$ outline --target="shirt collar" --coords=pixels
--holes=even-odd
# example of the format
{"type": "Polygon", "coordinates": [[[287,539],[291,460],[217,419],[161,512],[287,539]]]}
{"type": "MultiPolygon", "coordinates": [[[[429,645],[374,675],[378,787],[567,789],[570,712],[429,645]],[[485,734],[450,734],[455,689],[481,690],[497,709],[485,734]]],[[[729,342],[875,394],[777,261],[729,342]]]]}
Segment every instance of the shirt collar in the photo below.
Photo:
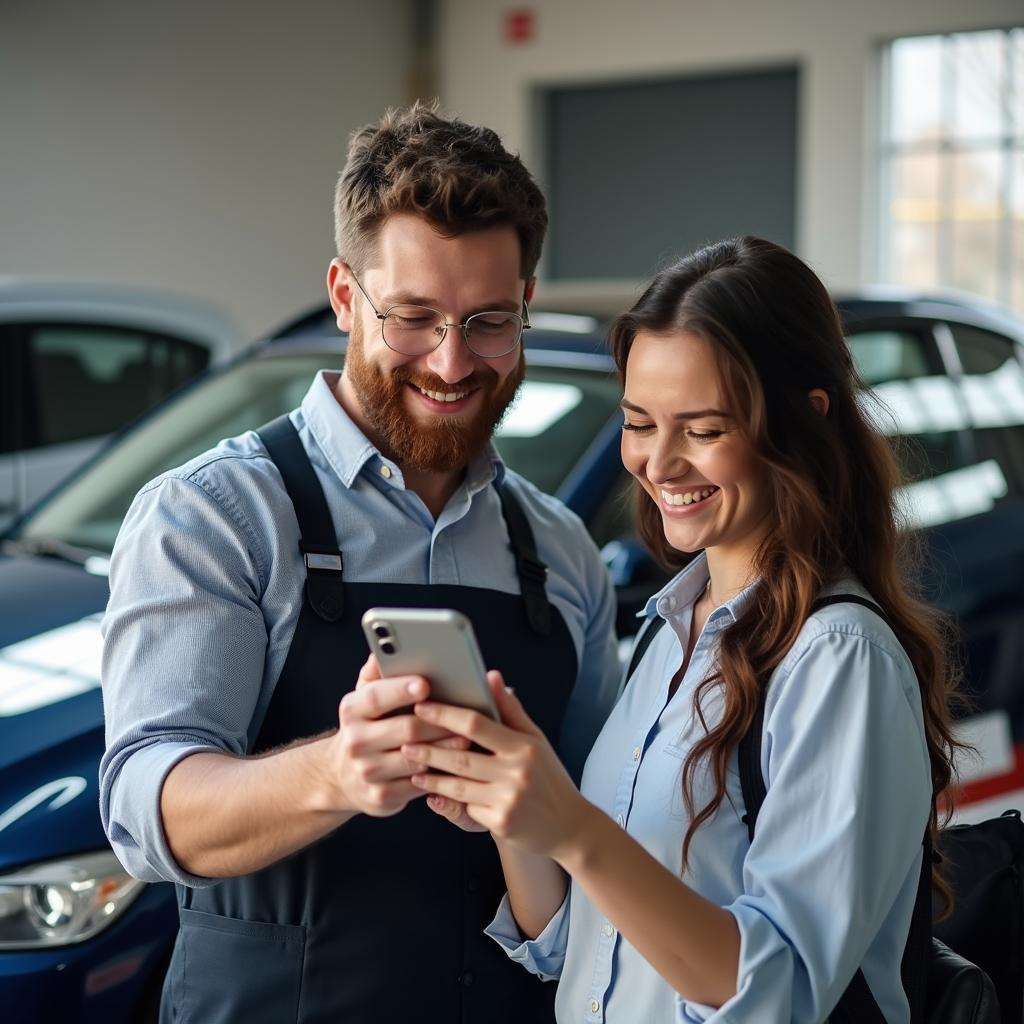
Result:
{"type": "MultiPolygon", "coordinates": [[[[303,419],[331,467],[345,486],[350,488],[362,469],[370,462],[378,472],[383,464],[391,469],[391,481],[404,488],[401,466],[384,457],[354,422],[335,397],[334,389],[340,377],[340,371],[324,369],[318,371],[301,403],[303,419]]],[[[505,477],[505,467],[495,447],[490,442],[468,467],[463,485],[472,496],[493,482],[500,484],[505,477]]]]}
{"type": "MultiPolygon", "coordinates": [[[[706,554],[702,551],[656,594],[649,598],[638,617],[651,619],[658,615],[666,619],[674,617],[691,608],[704,591],[709,578],[706,554]]],[[[753,581],[728,601],[714,609],[709,618],[709,623],[719,622],[724,626],[736,621],[754,598],[757,581],[753,581]]]]}

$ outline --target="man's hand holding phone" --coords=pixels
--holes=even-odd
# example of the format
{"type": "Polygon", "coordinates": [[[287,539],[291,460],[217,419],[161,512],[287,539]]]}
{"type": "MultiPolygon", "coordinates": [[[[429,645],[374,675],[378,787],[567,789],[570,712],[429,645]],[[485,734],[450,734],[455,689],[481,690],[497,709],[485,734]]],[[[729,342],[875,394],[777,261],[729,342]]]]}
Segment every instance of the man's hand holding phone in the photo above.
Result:
{"type": "Polygon", "coordinates": [[[345,695],[338,708],[339,728],[329,744],[331,777],[340,788],[351,810],[377,817],[391,816],[402,810],[410,800],[426,795],[410,782],[410,776],[421,767],[401,754],[402,744],[439,742],[452,749],[465,749],[469,742],[440,726],[424,721],[411,713],[413,705],[429,696],[430,688],[426,680],[417,676],[382,678],[375,658],[371,655],[361,669],[355,690],[345,695]]]}
{"type": "MultiPolygon", "coordinates": [[[[389,700],[394,684],[415,687],[410,691],[399,689],[394,698],[404,704],[415,704],[424,699],[418,684],[427,684],[432,700],[473,708],[498,720],[498,708],[486,677],[483,660],[471,623],[464,615],[452,609],[379,608],[369,608],[362,618],[362,626],[371,650],[371,656],[361,671],[356,693],[376,686],[383,702],[389,700]],[[382,678],[381,663],[389,674],[382,678]]],[[[487,831],[470,817],[463,803],[435,794],[427,801],[431,809],[466,831],[487,831]]],[[[394,798],[403,800],[391,813],[401,809],[413,795],[422,795],[423,790],[408,781],[416,766],[398,751],[389,749],[388,758],[397,757],[402,774],[399,783],[393,784],[394,798]]],[[[422,742],[453,751],[468,751],[470,740],[446,731],[441,735],[422,742]]],[[[394,709],[390,705],[379,713],[388,714],[394,709]]],[[[418,743],[404,740],[398,746],[418,743]]]]}

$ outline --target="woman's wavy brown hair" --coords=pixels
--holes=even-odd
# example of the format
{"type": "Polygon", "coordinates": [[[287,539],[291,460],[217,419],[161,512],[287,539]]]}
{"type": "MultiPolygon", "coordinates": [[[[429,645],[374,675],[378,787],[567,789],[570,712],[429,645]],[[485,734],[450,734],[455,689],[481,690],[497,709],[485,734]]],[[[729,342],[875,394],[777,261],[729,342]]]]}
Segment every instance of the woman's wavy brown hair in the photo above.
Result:
{"type": "MultiPolygon", "coordinates": [[[[726,405],[766,466],[773,528],[756,553],[753,570],[760,582],[750,605],[720,637],[718,669],[694,693],[694,711],[705,728],[683,768],[683,793],[691,819],[682,847],[685,865],[694,832],[715,813],[725,795],[728,760],[753,723],[761,683],[790,650],[823,586],[851,571],[884,610],[918,675],[934,794],[928,828],[934,842],[940,796],[952,781],[954,748],[950,712],[959,674],[951,652],[951,634],[944,619],[919,599],[916,584],[921,548],[903,524],[895,496],[902,475],[889,442],[870,421],[864,406],[872,397],[855,369],[837,311],[824,285],[800,259],[776,244],[750,236],[718,242],[686,257],[659,273],[633,308],[614,321],[609,342],[624,383],[631,344],[639,331],[661,334],[693,333],[709,341],[717,359],[726,405]],[[708,804],[696,812],[693,799],[694,774],[705,759],[711,768],[716,792],[708,804]],[[720,721],[709,728],[701,709],[705,694],[719,685],[725,709],[720,721]],[[815,411],[807,395],[818,387],[830,396],[827,416],[815,411]]],[[[643,540],[666,567],[677,568],[693,557],[668,545],[657,505],[638,487],[638,526],[643,540]]],[[[948,901],[948,889],[936,877],[935,884],[948,901]]]]}

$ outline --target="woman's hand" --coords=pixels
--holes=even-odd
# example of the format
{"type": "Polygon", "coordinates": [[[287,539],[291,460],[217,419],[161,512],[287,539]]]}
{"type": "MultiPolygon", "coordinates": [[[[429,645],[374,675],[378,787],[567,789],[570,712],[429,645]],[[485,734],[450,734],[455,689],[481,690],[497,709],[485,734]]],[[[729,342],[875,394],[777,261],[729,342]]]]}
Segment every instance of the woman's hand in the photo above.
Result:
{"type": "Polygon", "coordinates": [[[542,732],[535,725],[497,672],[488,672],[488,682],[494,694],[503,724],[469,709],[426,701],[415,705],[415,715],[484,748],[485,752],[445,749],[436,744],[407,744],[402,747],[404,757],[434,771],[413,774],[412,784],[447,801],[444,807],[431,808],[461,825],[462,814],[500,839],[532,852],[555,858],[571,843],[590,805],[581,796],[542,732]],[[464,808],[457,819],[452,804],[464,808]]]}
{"type": "Polygon", "coordinates": [[[427,807],[439,815],[446,818],[453,824],[467,832],[488,832],[487,828],[472,818],[469,814],[465,804],[453,799],[433,793],[426,798],[427,807]]]}

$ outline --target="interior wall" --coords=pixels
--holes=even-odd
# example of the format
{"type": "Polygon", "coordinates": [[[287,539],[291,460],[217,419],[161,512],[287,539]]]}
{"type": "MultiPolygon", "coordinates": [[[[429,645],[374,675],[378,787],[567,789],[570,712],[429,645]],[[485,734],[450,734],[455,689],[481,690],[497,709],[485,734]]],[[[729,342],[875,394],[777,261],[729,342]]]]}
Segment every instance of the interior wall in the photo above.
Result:
{"type": "Polygon", "coordinates": [[[410,0],[298,0],[292,3],[185,0],[4,0],[0,5],[0,274],[87,278],[167,288],[216,301],[231,312],[250,336],[262,333],[316,301],[325,301],[324,277],[333,251],[332,194],[350,131],[406,99],[412,35],[410,0]]]}
{"type": "MultiPolygon", "coordinates": [[[[1021,25],[1021,0],[905,0],[899,4],[886,0],[645,0],[539,0],[514,7],[534,14],[534,36],[529,42],[508,42],[505,29],[510,9],[505,0],[443,0],[439,36],[440,93],[448,109],[495,128],[537,173],[543,167],[535,115],[537,89],[565,82],[604,82],[730,69],[754,69],[796,64],[800,67],[797,248],[836,289],[859,287],[876,279],[878,262],[874,214],[876,198],[877,73],[880,43],[899,36],[1021,25]]],[[[626,284],[617,290],[609,284],[544,287],[542,281],[537,300],[551,304],[605,306],[624,302],[631,290],[626,284]]],[[[643,161],[638,153],[636,180],[642,183],[643,161]]],[[[686,131],[682,125],[667,125],[665,130],[686,131]]]]}

